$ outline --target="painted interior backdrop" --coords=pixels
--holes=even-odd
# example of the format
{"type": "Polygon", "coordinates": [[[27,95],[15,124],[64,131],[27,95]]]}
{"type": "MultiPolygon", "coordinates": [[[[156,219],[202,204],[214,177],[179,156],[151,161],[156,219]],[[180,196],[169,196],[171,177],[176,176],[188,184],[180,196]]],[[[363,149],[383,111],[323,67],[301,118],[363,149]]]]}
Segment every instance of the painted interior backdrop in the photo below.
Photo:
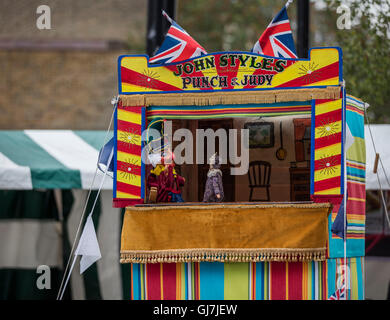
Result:
{"type": "MultiPolygon", "coordinates": [[[[291,162],[295,161],[295,144],[293,119],[310,117],[310,115],[297,115],[293,116],[288,116],[264,118],[255,117],[247,118],[238,118],[234,119],[234,128],[238,130],[238,151],[241,147],[241,133],[240,129],[244,128],[245,123],[252,122],[274,122],[274,146],[269,148],[253,148],[249,149],[249,161],[259,160],[268,161],[272,164],[270,183],[271,184],[270,193],[271,201],[290,201],[290,175],[289,170],[291,162]],[[286,159],[281,161],[276,158],[276,152],[280,146],[280,122],[282,122],[283,140],[283,147],[287,152],[286,159]]],[[[248,201],[250,189],[248,185],[249,183],[247,174],[243,175],[239,175],[235,177],[235,201],[248,201]]],[[[265,189],[259,189],[254,191],[254,197],[265,197],[265,189]]]]}
{"type": "MultiPolygon", "coordinates": [[[[295,148],[295,141],[293,120],[298,119],[307,118],[311,115],[296,115],[292,116],[266,117],[261,118],[257,117],[237,118],[233,118],[233,128],[237,130],[238,151],[241,147],[241,131],[244,127],[245,123],[254,122],[274,122],[274,146],[267,148],[253,148],[249,149],[249,161],[262,160],[270,162],[272,166],[270,196],[271,194],[271,201],[290,201],[290,162],[296,161],[295,148]],[[282,122],[283,140],[283,146],[287,153],[285,160],[278,160],[276,157],[276,152],[280,146],[280,122],[282,122]]],[[[194,166],[190,164],[184,164],[182,165],[177,165],[177,169],[180,170],[181,175],[185,177],[187,182],[182,189],[182,194],[185,201],[198,201],[198,174],[199,166],[194,166]]],[[[235,184],[234,189],[235,201],[248,201],[250,191],[248,178],[247,174],[234,176],[235,184]]],[[[189,120],[177,119],[173,121],[173,130],[181,128],[185,128],[190,129],[194,137],[198,122],[195,120],[189,120]]],[[[259,189],[254,191],[254,197],[263,197],[266,191],[259,189]]],[[[193,150],[194,155],[196,151],[196,141],[194,141],[193,150]]],[[[150,166],[145,167],[148,173],[151,169],[150,166]]],[[[217,127],[220,120],[215,120],[217,127]]],[[[174,142],[175,145],[181,142],[174,142]]]]}

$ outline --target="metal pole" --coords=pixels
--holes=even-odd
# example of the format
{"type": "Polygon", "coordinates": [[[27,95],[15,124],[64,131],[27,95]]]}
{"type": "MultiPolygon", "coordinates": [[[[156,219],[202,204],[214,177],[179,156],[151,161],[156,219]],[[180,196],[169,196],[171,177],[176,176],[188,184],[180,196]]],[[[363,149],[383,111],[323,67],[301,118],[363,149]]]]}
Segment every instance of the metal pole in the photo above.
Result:
{"type": "Polygon", "coordinates": [[[164,39],[164,37],[170,26],[170,23],[162,15],[162,9],[173,19],[175,19],[175,4],[176,0],[148,0],[147,27],[147,32],[146,47],[148,56],[153,56],[155,52],[162,43],[164,39]]]}
{"type": "Polygon", "coordinates": [[[309,0],[298,0],[298,15],[297,13],[298,21],[298,38],[298,57],[301,58],[307,58],[308,56],[309,40],[309,0]]]}

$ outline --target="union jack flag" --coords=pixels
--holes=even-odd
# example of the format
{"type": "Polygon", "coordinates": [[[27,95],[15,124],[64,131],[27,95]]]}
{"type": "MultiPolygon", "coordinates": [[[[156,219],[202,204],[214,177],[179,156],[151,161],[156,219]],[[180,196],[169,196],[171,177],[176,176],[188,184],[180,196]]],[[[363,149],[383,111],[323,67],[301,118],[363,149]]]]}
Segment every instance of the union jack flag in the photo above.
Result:
{"type": "Polygon", "coordinates": [[[341,300],[345,298],[345,284],[343,284],[341,288],[337,289],[334,294],[332,294],[329,298],[329,300],[341,300]]]}
{"type": "Polygon", "coordinates": [[[168,19],[171,25],[165,38],[161,46],[153,57],[148,61],[151,63],[165,63],[178,62],[186,60],[195,57],[207,54],[204,48],[199,44],[181,27],[173,20],[163,11],[163,15],[168,19]]]}
{"type": "Polygon", "coordinates": [[[252,50],[252,52],[275,57],[293,58],[297,58],[295,47],[290,25],[289,19],[287,14],[287,10],[288,2],[272,21],[256,43],[255,44],[252,50]]]}

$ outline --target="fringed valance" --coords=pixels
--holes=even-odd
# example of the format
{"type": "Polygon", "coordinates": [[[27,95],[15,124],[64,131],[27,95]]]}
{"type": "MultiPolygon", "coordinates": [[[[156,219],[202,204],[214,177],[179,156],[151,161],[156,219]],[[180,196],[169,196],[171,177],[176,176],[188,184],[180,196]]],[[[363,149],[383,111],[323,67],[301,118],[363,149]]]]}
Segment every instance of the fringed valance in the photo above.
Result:
{"type": "Polygon", "coordinates": [[[290,261],[322,261],[326,259],[326,244],[328,237],[327,217],[331,210],[331,205],[326,203],[309,203],[309,204],[215,205],[136,207],[128,207],[125,214],[122,232],[121,247],[121,263],[193,262],[206,261],[229,262],[290,261]]]}
{"type": "Polygon", "coordinates": [[[248,91],[235,91],[213,92],[185,93],[186,94],[176,93],[162,94],[158,93],[152,94],[147,94],[121,95],[120,100],[123,106],[174,106],[178,105],[187,106],[201,106],[225,104],[252,104],[271,103],[295,101],[309,101],[313,99],[336,99],[340,98],[340,91],[341,87],[335,86],[336,87],[314,88],[308,88],[276,90],[248,91]]]}

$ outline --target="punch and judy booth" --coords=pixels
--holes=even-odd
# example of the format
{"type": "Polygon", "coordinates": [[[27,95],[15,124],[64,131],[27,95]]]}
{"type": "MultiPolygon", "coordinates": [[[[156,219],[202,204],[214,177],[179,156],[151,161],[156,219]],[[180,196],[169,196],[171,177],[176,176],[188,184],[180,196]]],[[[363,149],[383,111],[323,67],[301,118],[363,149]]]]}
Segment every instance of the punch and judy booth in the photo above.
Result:
{"type": "MultiPolygon", "coordinates": [[[[119,101],[116,112],[114,190],[114,206],[126,207],[121,236],[121,260],[131,277],[131,299],[328,299],[343,287],[347,299],[364,299],[365,154],[364,139],[364,104],[358,99],[346,94],[342,73],[342,53],[340,48],[311,48],[308,59],[294,59],[276,58],[244,52],[226,52],[210,54],[182,62],[164,65],[151,65],[144,55],[120,56],[118,62],[119,84],[119,101]],[[183,127],[195,135],[198,129],[223,129],[233,134],[227,134],[229,149],[224,153],[222,144],[217,145],[219,153],[229,158],[222,166],[225,200],[219,203],[202,203],[204,178],[207,174],[207,161],[176,164],[175,169],[186,181],[182,193],[185,203],[148,203],[147,179],[152,167],[144,163],[142,153],[145,142],[142,133],[156,119],[171,121],[173,131],[183,127]],[[247,169],[233,176],[231,169],[240,165],[228,156],[241,148],[249,155],[247,169]],[[331,232],[337,217],[346,226],[345,241],[340,233],[331,232]]],[[[194,137],[191,145],[196,154],[200,139],[194,137]]],[[[172,149],[181,142],[173,136],[172,149]]]]}

